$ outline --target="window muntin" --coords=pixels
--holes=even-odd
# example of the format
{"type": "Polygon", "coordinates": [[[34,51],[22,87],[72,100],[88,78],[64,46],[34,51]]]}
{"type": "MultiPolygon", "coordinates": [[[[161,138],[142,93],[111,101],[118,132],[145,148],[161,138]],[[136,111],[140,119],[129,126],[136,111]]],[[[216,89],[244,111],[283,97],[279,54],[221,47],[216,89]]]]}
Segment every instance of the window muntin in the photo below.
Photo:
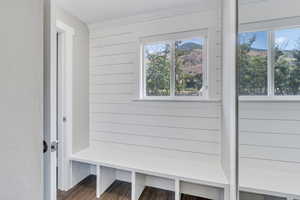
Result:
{"type": "Polygon", "coordinates": [[[206,38],[205,34],[199,34],[202,35],[193,37],[191,32],[187,32],[187,37],[176,37],[173,33],[168,36],[160,37],[158,41],[153,38],[149,39],[149,42],[144,41],[142,46],[143,48],[143,60],[142,64],[143,76],[143,88],[141,97],[144,98],[156,99],[156,97],[165,99],[174,98],[178,98],[182,99],[191,98],[200,98],[207,97],[206,68],[207,59],[206,56],[206,38]],[[155,80],[156,85],[152,84],[153,80],[153,77],[164,77],[162,82],[162,79],[155,80]],[[156,57],[160,54],[164,59],[157,59],[151,58],[151,56],[156,57]],[[170,76],[166,77],[166,76],[168,71],[170,76]]]}
{"type": "Polygon", "coordinates": [[[240,33],[239,37],[240,41],[240,52],[239,56],[240,70],[240,87],[239,91],[241,96],[291,96],[300,95],[300,29],[294,28],[292,29],[288,29],[264,31],[240,33]],[[256,49],[256,53],[250,52],[256,49]]]}

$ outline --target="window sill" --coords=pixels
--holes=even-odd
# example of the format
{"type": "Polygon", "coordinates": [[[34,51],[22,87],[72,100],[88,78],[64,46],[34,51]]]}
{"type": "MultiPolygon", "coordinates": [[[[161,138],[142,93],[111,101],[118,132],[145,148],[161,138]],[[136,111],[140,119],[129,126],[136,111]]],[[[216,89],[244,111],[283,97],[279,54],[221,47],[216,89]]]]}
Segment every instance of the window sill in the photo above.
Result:
{"type": "Polygon", "coordinates": [[[198,98],[136,98],[138,99],[133,99],[134,102],[206,102],[210,103],[215,102],[221,102],[221,100],[220,99],[216,99],[198,98]]]}
{"type": "Polygon", "coordinates": [[[239,99],[239,101],[244,102],[300,102],[300,96],[240,96],[239,99]]]}

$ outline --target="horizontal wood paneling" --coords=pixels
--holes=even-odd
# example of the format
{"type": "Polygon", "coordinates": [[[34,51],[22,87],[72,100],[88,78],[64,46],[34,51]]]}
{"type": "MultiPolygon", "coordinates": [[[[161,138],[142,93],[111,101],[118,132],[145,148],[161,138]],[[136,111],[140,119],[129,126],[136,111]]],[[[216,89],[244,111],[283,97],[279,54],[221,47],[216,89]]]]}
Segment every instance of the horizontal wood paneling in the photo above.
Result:
{"type": "Polygon", "coordinates": [[[136,42],[119,42],[119,43],[108,45],[100,47],[95,47],[93,48],[90,56],[92,57],[90,58],[100,57],[105,55],[122,54],[130,52],[136,52],[138,47],[136,42]]]}
{"type": "Polygon", "coordinates": [[[241,142],[240,140],[241,145],[253,145],[271,147],[285,148],[300,149],[300,135],[296,135],[281,133],[275,134],[265,133],[241,132],[241,142]]]}
{"type": "Polygon", "coordinates": [[[143,37],[192,30],[208,30],[210,37],[209,49],[210,73],[214,75],[209,80],[210,93],[213,98],[219,97],[221,93],[221,50],[221,41],[218,15],[214,12],[187,14],[139,23],[101,29],[92,29],[90,38],[90,127],[91,143],[100,144],[104,142],[148,148],[151,152],[168,152],[167,155],[198,158],[200,154],[214,156],[220,156],[221,102],[143,102],[135,101],[138,67],[139,47],[139,40],[143,37]],[[206,20],[198,20],[205,17],[206,20]]]}
{"type": "Polygon", "coordinates": [[[160,115],[155,116],[130,114],[108,113],[101,113],[97,114],[90,114],[90,118],[92,122],[115,121],[120,122],[129,123],[133,122],[137,124],[142,124],[155,126],[176,127],[182,127],[203,129],[214,130],[218,130],[220,127],[219,122],[220,124],[220,120],[215,118],[205,118],[183,117],[179,118],[172,116],[158,116],[160,115]]]}
{"type": "Polygon", "coordinates": [[[90,63],[92,67],[96,66],[97,67],[107,65],[116,65],[126,63],[133,63],[134,59],[135,61],[136,56],[135,54],[131,52],[126,52],[128,53],[119,54],[115,55],[105,56],[96,57],[90,60],[90,63]]]}
{"type": "Polygon", "coordinates": [[[274,120],[270,119],[241,119],[240,124],[240,130],[242,131],[255,132],[259,132],[278,133],[283,133],[300,134],[299,131],[299,126],[300,122],[295,120],[284,120],[278,119],[274,120]]]}
{"type": "Polygon", "coordinates": [[[240,118],[243,119],[266,119],[270,120],[272,119],[276,120],[277,119],[283,121],[300,121],[300,103],[290,102],[273,103],[267,102],[266,103],[260,102],[254,103],[250,103],[242,102],[240,108],[240,118]],[[258,114],[259,111],[259,115],[258,114]]]}
{"type": "Polygon", "coordinates": [[[281,162],[296,163],[300,163],[300,102],[273,102],[269,103],[263,102],[242,102],[240,108],[240,137],[241,157],[262,160],[272,160],[281,162]]]}
{"type": "MultiPolygon", "coordinates": [[[[96,104],[103,103],[128,103],[132,102],[132,99],[133,95],[131,94],[126,94],[112,95],[108,95],[108,94],[103,92],[102,94],[97,94],[99,95],[94,94],[90,94],[90,104],[93,104],[98,103],[96,104]]],[[[125,83],[120,83],[110,84],[113,85],[132,85],[132,83],[123,82],[125,83]]],[[[102,84],[102,86],[109,85],[107,84],[102,84]]],[[[114,91],[109,91],[112,92],[114,91]]]]}
{"type": "Polygon", "coordinates": [[[123,73],[134,72],[134,68],[133,63],[125,63],[121,64],[111,65],[107,65],[96,67],[91,67],[90,69],[90,73],[91,75],[106,74],[110,74],[117,73],[115,74],[123,73]]]}
{"type": "Polygon", "coordinates": [[[102,48],[120,45],[124,45],[129,44],[136,43],[136,39],[137,40],[133,33],[129,32],[120,33],[118,34],[114,34],[112,31],[111,33],[107,33],[107,35],[102,35],[104,36],[99,35],[93,36],[92,34],[90,40],[91,46],[90,44],[91,50],[92,50],[100,48],[100,49],[102,48]]]}
{"type": "Polygon", "coordinates": [[[104,104],[106,105],[100,104],[90,104],[91,114],[104,113],[113,113],[128,114],[140,116],[138,115],[161,116],[168,116],[178,118],[190,117],[191,118],[219,118],[220,114],[220,108],[214,104],[211,105],[207,103],[205,107],[203,104],[196,104],[195,106],[199,105],[197,110],[192,107],[183,107],[177,106],[173,104],[168,106],[164,105],[159,105],[153,106],[152,103],[131,103],[126,105],[122,104],[104,104]]]}
{"type": "Polygon", "coordinates": [[[244,170],[248,168],[260,170],[265,171],[267,171],[271,169],[275,171],[281,171],[281,173],[288,173],[300,176],[300,163],[284,162],[271,160],[261,159],[245,158],[241,158],[240,163],[240,165],[241,169],[245,169],[244,170]]]}
{"type": "Polygon", "coordinates": [[[186,151],[180,151],[172,149],[166,148],[160,148],[148,146],[137,144],[133,144],[129,145],[122,142],[113,141],[109,142],[110,141],[91,140],[90,142],[90,146],[108,146],[112,148],[122,149],[126,152],[134,152],[135,156],[137,154],[142,154],[138,156],[141,156],[145,154],[149,156],[149,159],[155,159],[167,157],[173,159],[178,159],[182,161],[182,162],[186,161],[190,163],[192,162],[199,163],[199,161],[203,162],[204,163],[214,163],[216,167],[219,163],[218,160],[220,159],[220,155],[208,154],[199,153],[186,151]]]}
{"type": "Polygon", "coordinates": [[[240,152],[241,157],[252,158],[254,157],[259,159],[263,159],[279,161],[300,163],[299,154],[300,156],[300,149],[291,149],[287,148],[271,147],[273,148],[261,146],[241,145],[240,150],[241,154],[240,152]]]}
{"type": "Polygon", "coordinates": [[[96,74],[90,75],[90,84],[93,85],[112,83],[132,82],[136,81],[135,80],[135,79],[132,72],[127,72],[129,73],[121,73],[101,75],[102,74],[96,74]]]}
{"type": "MultiPolygon", "coordinates": [[[[112,93],[116,94],[123,93],[130,93],[130,94],[134,93],[134,83],[129,83],[127,84],[109,84],[95,85],[95,84],[91,87],[90,88],[90,94],[99,94],[112,93]]],[[[93,106],[94,104],[90,105],[93,106]]],[[[96,103],[95,105],[97,105],[96,103]]]]}
{"type": "Polygon", "coordinates": [[[132,124],[108,122],[101,122],[97,123],[92,123],[90,132],[95,132],[95,134],[98,132],[104,132],[117,133],[115,134],[121,133],[128,134],[145,136],[149,136],[161,138],[167,138],[171,140],[189,140],[205,142],[219,143],[220,141],[218,136],[220,131],[216,130],[208,130],[194,129],[167,127],[147,126],[132,124]]]}
{"type": "Polygon", "coordinates": [[[120,133],[98,132],[91,132],[91,139],[93,140],[106,141],[110,141],[127,144],[137,144],[142,145],[148,147],[175,150],[187,152],[203,153],[207,154],[218,155],[219,153],[219,143],[210,143],[206,141],[202,142],[198,141],[186,140],[176,140],[168,138],[164,138],[149,136],[136,135],[120,133]]]}

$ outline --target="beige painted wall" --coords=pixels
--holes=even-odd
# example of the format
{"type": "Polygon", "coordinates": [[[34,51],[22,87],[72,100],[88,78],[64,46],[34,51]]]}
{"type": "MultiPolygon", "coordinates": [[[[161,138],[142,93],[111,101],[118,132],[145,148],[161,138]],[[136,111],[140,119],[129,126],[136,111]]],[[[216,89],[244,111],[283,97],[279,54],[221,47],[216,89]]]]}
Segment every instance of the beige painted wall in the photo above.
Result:
{"type": "Polygon", "coordinates": [[[0,142],[0,200],[7,200],[24,199],[37,200],[42,200],[42,162],[43,156],[42,151],[43,129],[43,24],[43,9],[42,0],[28,0],[24,1],[14,0],[1,0],[0,13],[0,95],[0,133],[1,137],[0,142]]]}

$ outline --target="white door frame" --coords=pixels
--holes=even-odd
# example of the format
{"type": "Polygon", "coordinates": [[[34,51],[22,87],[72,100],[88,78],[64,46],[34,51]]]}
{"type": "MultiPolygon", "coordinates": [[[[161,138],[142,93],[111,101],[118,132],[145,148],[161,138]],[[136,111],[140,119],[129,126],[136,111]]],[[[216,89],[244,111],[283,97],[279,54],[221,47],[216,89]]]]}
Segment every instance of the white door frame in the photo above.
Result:
{"type": "Polygon", "coordinates": [[[55,144],[57,139],[56,135],[57,131],[56,100],[56,38],[56,0],[44,0],[44,139],[48,146],[48,151],[44,155],[44,164],[43,168],[44,172],[43,180],[44,188],[44,200],[56,200],[57,193],[56,182],[57,178],[56,177],[57,156],[55,151],[51,150],[51,144],[55,144]]]}
{"type": "MultiPolygon", "coordinates": [[[[53,112],[57,113],[61,113],[66,120],[58,120],[57,122],[58,128],[60,128],[62,133],[59,137],[59,152],[58,156],[61,161],[59,168],[58,184],[59,182],[58,188],[63,191],[69,190],[72,186],[72,166],[70,161],[70,157],[72,154],[72,143],[73,121],[73,116],[72,112],[73,108],[73,102],[72,98],[73,94],[73,79],[72,75],[73,67],[73,38],[75,33],[73,28],[58,20],[57,19],[56,24],[57,33],[60,35],[60,65],[62,74],[61,75],[61,87],[63,92],[62,103],[62,108],[61,112],[58,112],[57,109],[53,112]]],[[[58,74],[56,74],[56,78],[58,78],[58,74]]]]}

